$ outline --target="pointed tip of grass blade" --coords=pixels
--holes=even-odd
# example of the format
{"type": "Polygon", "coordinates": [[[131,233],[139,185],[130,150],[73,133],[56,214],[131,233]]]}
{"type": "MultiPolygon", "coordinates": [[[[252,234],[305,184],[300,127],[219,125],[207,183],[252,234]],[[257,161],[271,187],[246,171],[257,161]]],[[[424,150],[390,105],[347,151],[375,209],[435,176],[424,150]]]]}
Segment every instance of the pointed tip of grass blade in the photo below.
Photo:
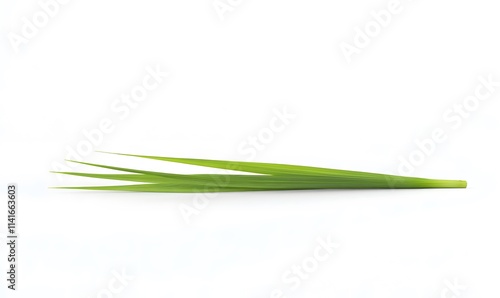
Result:
{"type": "Polygon", "coordinates": [[[110,154],[120,154],[118,153],[111,152],[107,151],[97,150],[95,151],[99,153],[110,154]]]}
{"type": "Polygon", "coordinates": [[[65,159],[65,161],[76,163],[81,164],[87,165],[91,165],[91,164],[81,161],[73,160],[69,159],[65,159]]]}
{"type": "Polygon", "coordinates": [[[93,187],[79,186],[55,186],[53,187],[49,187],[49,189],[58,189],[75,190],[91,190],[95,189],[93,187]]]}
{"type": "Polygon", "coordinates": [[[48,171],[51,173],[57,174],[61,174],[70,175],[75,173],[76,172],[61,171],[48,171]]]}
{"type": "Polygon", "coordinates": [[[73,187],[57,186],[50,186],[47,188],[52,189],[78,189],[78,187],[73,187]]]}
{"type": "Polygon", "coordinates": [[[107,151],[96,150],[96,152],[107,154],[119,155],[126,156],[138,156],[136,155],[129,154],[123,153],[113,152],[107,151]]]}

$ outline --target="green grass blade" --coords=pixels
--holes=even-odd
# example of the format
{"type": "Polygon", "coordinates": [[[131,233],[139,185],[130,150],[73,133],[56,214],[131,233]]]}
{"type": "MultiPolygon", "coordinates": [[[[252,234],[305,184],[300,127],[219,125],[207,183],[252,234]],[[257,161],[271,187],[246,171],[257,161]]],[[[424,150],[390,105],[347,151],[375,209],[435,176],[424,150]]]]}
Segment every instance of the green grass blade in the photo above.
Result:
{"type": "Polygon", "coordinates": [[[305,166],[269,163],[251,162],[243,162],[218,160],[179,158],[143,155],[125,154],[121,153],[103,152],[105,153],[144,158],[199,166],[245,172],[260,174],[275,175],[300,175],[323,176],[337,177],[376,178],[382,178],[388,180],[399,180],[403,178],[420,179],[427,179],[425,178],[409,177],[376,173],[356,171],[305,166]]]}
{"type": "MultiPolygon", "coordinates": [[[[275,187],[280,188],[285,185],[294,184],[319,187],[328,186],[337,187],[342,184],[349,188],[358,188],[360,184],[380,187],[393,188],[386,179],[382,179],[378,177],[362,177],[340,176],[340,177],[300,175],[237,175],[215,174],[205,174],[185,175],[146,171],[88,163],[86,165],[123,171],[135,172],[140,174],[101,174],[66,172],[61,172],[64,174],[104,179],[108,179],[152,183],[166,183],[168,182],[177,183],[181,181],[187,182],[212,183],[216,182],[220,185],[229,185],[235,187],[243,187],[264,186],[270,188],[275,187]]],[[[420,178],[408,178],[400,177],[398,183],[399,187],[407,187],[414,184],[421,185],[425,185],[425,183],[440,181],[441,184],[449,184],[455,182],[452,180],[435,180],[420,178]]]]}
{"type": "Polygon", "coordinates": [[[76,176],[92,178],[101,179],[111,180],[126,181],[148,183],[167,183],[169,180],[173,183],[179,183],[179,179],[163,177],[154,175],[138,174],[99,174],[91,173],[69,172],[54,172],[52,173],[60,174],[76,176]]]}
{"type": "Polygon", "coordinates": [[[175,186],[180,184],[189,185],[197,189],[208,187],[221,187],[257,189],[279,190],[286,189],[355,189],[378,188],[410,188],[463,187],[460,181],[448,180],[435,180],[416,178],[403,179],[395,186],[389,185],[385,179],[344,177],[306,176],[293,175],[289,176],[255,175],[231,175],[209,174],[183,175],[186,179],[177,178],[173,179],[166,177],[152,175],[130,174],[100,174],[68,172],[61,172],[64,174],[95,178],[137,182],[168,185],[175,186]],[[192,179],[194,175],[198,179],[192,179]]]}
{"type": "Polygon", "coordinates": [[[467,185],[466,181],[458,180],[442,180],[400,176],[312,167],[280,164],[249,162],[238,162],[218,160],[190,159],[124,154],[120,155],[132,156],[222,169],[250,172],[255,174],[177,174],[149,171],[74,161],[74,162],[91,166],[126,172],[128,174],[103,174],[68,172],[58,172],[62,174],[93,178],[144,183],[146,184],[102,186],[62,187],[69,189],[136,191],[159,192],[209,192],[280,190],[326,189],[375,189],[408,188],[465,188],[467,185]]]}
{"type": "Polygon", "coordinates": [[[60,189],[87,190],[116,191],[139,192],[149,192],[172,193],[195,193],[218,192],[232,192],[253,191],[260,190],[258,189],[232,188],[228,187],[224,187],[196,186],[189,184],[180,184],[176,185],[166,184],[137,184],[133,185],[125,185],[103,186],[87,186],[65,187],[54,187],[60,189]]]}
{"type": "MultiPolygon", "coordinates": [[[[298,184],[261,186],[253,185],[249,187],[221,186],[216,184],[202,183],[188,183],[166,184],[145,184],[127,185],[105,186],[89,186],[67,187],[56,187],[62,189],[95,190],[133,191],[134,192],[157,192],[180,193],[236,192],[251,191],[305,190],[324,189],[388,189],[387,184],[373,183],[368,183],[348,184],[340,182],[339,183],[321,184],[314,185],[314,184],[305,185],[298,184]]],[[[410,189],[433,188],[455,188],[460,186],[453,184],[442,184],[444,182],[436,181],[423,184],[402,184],[398,185],[397,189],[410,189]]]]}

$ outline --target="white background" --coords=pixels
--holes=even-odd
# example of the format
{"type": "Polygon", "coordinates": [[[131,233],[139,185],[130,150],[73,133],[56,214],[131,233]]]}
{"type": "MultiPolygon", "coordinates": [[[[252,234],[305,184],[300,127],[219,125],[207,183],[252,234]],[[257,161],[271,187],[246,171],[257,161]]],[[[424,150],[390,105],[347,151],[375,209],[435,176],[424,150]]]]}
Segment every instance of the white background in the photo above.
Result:
{"type": "MultiPolygon", "coordinates": [[[[497,297],[500,264],[498,167],[500,86],[464,118],[449,110],[480,88],[479,76],[500,81],[499,5],[493,1],[400,1],[398,12],[348,61],[340,48],[343,42],[351,44],[375,17],[370,13],[388,9],[389,1],[224,1],[232,10],[219,14],[211,1],[72,1],[63,5],[19,47],[12,43],[13,33],[22,36],[25,18],[31,21],[42,9],[37,1],[10,1],[0,3],[0,84],[0,186],[15,181],[19,186],[19,291],[7,294],[4,272],[0,294],[15,297],[271,297],[272,290],[282,290],[285,297],[497,297]],[[265,161],[398,174],[405,160],[422,154],[415,142],[430,138],[436,129],[442,129],[446,137],[409,174],[433,178],[467,179],[468,189],[349,191],[307,191],[264,193],[231,193],[211,195],[187,222],[179,207],[194,206],[194,194],[111,193],[55,190],[49,186],[103,184],[92,179],[61,177],[48,172],[64,162],[69,150],[88,141],[82,132],[95,130],[103,119],[110,119],[113,128],[83,157],[84,161],[176,172],[201,172],[200,168],[105,155],[94,150],[181,157],[265,161]],[[281,278],[289,269],[314,255],[318,237],[340,244],[295,290],[281,278]],[[122,94],[128,94],[148,76],[147,66],[170,74],[125,116],[111,109],[122,94]],[[285,110],[294,117],[278,131],[268,130],[277,112],[285,110]],[[134,277],[113,293],[107,291],[117,271],[134,277]],[[268,137],[259,150],[249,149],[248,137],[268,137]],[[450,282],[460,284],[458,293],[450,290],[450,282]]],[[[1,268],[6,268],[6,245],[0,247],[1,268]]],[[[0,233],[6,234],[6,216],[2,215],[0,233]]],[[[6,203],[1,203],[0,214],[6,214],[6,203]]],[[[78,166],[72,170],[86,171],[94,169],[78,166]]]]}

